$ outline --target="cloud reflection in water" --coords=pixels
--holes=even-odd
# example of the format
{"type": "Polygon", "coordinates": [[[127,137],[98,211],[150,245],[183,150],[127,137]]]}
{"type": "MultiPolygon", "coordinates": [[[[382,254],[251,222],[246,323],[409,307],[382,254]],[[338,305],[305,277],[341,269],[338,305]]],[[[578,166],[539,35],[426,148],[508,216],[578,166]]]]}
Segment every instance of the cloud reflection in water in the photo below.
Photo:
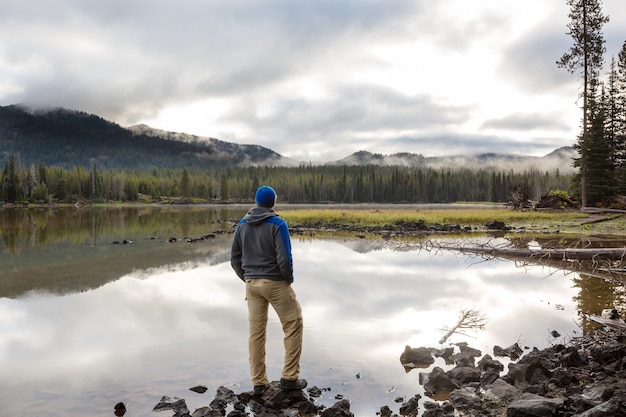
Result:
{"type": "MultiPolygon", "coordinates": [[[[19,299],[0,299],[0,399],[7,413],[46,416],[73,415],[78,409],[93,415],[107,415],[117,401],[129,402],[133,416],[147,415],[162,395],[185,397],[191,411],[209,403],[218,385],[228,385],[238,392],[250,389],[247,362],[247,312],[244,299],[244,287],[227,263],[207,264],[184,264],[131,274],[94,290],[61,296],[33,292],[19,299]],[[199,382],[210,387],[204,397],[187,390],[199,382]]],[[[478,309],[489,318],[486,330],[449,338],[450,343],[464,341],[490,355],[494,345],[507,346],[519,340],[524,345],[541,347],[550,343],[548,331],[556,328],[563,336],[575,331],[576,309],[572,299],[576,293],[569,278],[538,267],[519,269],[511,261],[482,261],[449,252],[396,251],[353,242],[294,239],[295,288],[304,310],[305,332],[302,372],[312,386],[332,387],[332,396],[320,400],[329,405],[339,392],[352,401],[352,411],[372,415],[386,404],[393,408],[396,396],[410,397],[419,392],[418,371],[406,374],[398,359],[405,345],[437,347],[445,326],[453,326],[461,309],[478,309]],[[566,307],[561,311],[553,307],[557,304],[566,307]]],[[[274,312],[270,313],[268,367],[271,379],[279,379],[282,362],[282,332],[274,312]]]]}

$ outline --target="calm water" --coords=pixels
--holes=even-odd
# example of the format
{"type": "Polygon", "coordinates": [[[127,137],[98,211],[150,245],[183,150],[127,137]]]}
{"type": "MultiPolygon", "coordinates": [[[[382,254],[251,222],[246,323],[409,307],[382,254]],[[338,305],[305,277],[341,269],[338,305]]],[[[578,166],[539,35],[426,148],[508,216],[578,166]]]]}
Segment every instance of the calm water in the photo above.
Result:
{"type": "MultiPolygon", "coordinates": [[[[0,211],[3,228],[0,269],[0,416],[110,416],[117,401],[128,403],[128,416],[151,416],[153,407],[163,395],[185,398],[190,410],[209,404],[220,384],[239,392],[250,390],[247,359],[247,317],[243,283],[236,277],[228,262],[231,220],[239,218],[246,209],[200,208],[167,209],[145,208],[46,214],[18,215],[0,211]],[[188,390],[199,383],[210,389],[203,395],[188,390]],[[209,240],[189,244],[185,239],[212,234],[209,240]],[[127,239],[131,244],[112,244],[127,239]]],[[[358,416],[373,416],[385,404],[397,412],[400,405],[393,400],[424,392],[418,381],[419,372],[429,372],[430,368],[405,372],[398,358],[406,346],[438,347],[445,327],[454,325],[462,309],[480,310],[489,320],[485,329],[452,336],[443,346],[463,341],[493,356],[493,345],[508,346],[516,342],[528,347],[543,347],[581,334],[586,325],[579,313],[596,312],[617,302],[613,283],[539,266],[519,267],[511,261],[485,260],[445,251],[430,252],[378,242],[344,239],[317,239],[293,237],[295,277],[294,287],[303,306],[305,327],[302,373],[312,387],[331,388],[318,402],[331,406],[337,393],[351,401],[351,411],[358,416]],[[555,340],[549,332],[556,329],[562,336],[555,340]]],[[[272,312],[269,325],[268,348],[268,371],[271,379],[278,380],[282,363],[282,336],[278,320],[272,312]]],[[[446,367],[440,358],[433,366],[446,367]]]]}

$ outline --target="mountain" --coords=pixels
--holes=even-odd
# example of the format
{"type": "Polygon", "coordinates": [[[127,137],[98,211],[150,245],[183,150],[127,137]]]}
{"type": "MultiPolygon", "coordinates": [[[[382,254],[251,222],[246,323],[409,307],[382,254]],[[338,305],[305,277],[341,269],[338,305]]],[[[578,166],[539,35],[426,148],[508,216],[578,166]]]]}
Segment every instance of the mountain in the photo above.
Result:
{"type": "Polygon", "coordinates": [[[576,150],[572,147],[562,147],[541,157],[490,153],[471,155],[461,155],[426,157],[420,154],[406,153],[399,153],[388,155],[376,154],[365,151],[359,151],[344,158],[330,163],[334,165],[365,165],[400,166],[442,169],[447,168],[476,168],[521,171],[533,169],[541,171],[552,171],[557,169],[564,174],[574,172],[573,159],[578,155],[576,150]]]}
{"type": "Polygon", "coordinates": [[[269,149],[256,145],[241,145],[210,138],[203,139],[191,136],[160,131],[143,126],[125,128],[92,114],[59,108],[44,110],[31,110],[21,106],[13,105],[0,107],[0,158],[5,159],[12,154],[18,156],[22,164],[41,163],[50,166],[91,166],[95,163],[102,168],[174,168],[190,167],[205,168],[226,166],[271,165],[292,164],[290,160],[269,149]]]}
{"type": "MultiPolygon", "coordinates": [[[[35,110],[17,105],[0,106],[0,164],[11,155],[17,155],[21,163],[27,166],[37,163],[63,167],[82,166],[91,167],[95,162],[99,168],[145,169],[158,168],[180,169],[184,167],[200,169],[257,165],[284,166],[296,166],[300,163],[259,145],[241,145],[216,139],[155,129],[145,125],[137,125],[125,128],[92,114],[60,108],[41,110],[35,110]]],[[[520,171],[525,169],[550,170],[559,169],[563,174],[573,172],[572,160],[577,154],[573,147],[563,147],[541,157],[494,154],[425,157],[421,154],[401,153],[386,155],[360,151],[337,161],[328,162],[329,165],[367,165],[448,168],[462,167],[520,171]]]]}

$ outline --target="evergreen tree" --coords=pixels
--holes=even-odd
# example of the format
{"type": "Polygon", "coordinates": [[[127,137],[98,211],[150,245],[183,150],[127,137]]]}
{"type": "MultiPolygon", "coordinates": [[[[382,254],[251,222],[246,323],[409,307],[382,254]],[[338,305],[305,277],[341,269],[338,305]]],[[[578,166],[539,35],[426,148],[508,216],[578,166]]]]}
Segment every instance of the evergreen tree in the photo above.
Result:
{"type": "Polygon", "coordinates": [[[587,204],[587,151],[590,147],[583,142],[588,139],[589,117],[589,103],[592,98],[591,93],[598,80],[603,61],[603,55],[605,51],[602,27],[609,20],[608,16],[604,16],[602,12],[602,0],[566,0],[571,9],[568,15],[571,21],[568,25],[569,33],[575,43],[557,62],[558,66],[566,69],[572,73],[579,73],[582,77],[582,97],[583,105],[582,132],[579,136],[579,142],[577,148],[581,154],[578,163],[580,170],[581,204],[585,208],[587,204]]]}
{"type": "Polygon", "coordinates": [[[188,170],[184,168],[181,175],[180,185],[179,187],[181,196],[186,198],[191,197],[192,193],[191,188],[191,182],[188,170]]]}
{"type": "Polygon", "coordinates": [[[10,155],[8,160],[5,164],[2,177],[2,192],[5,200],[9,202],[15,202],[22,199],[23,197],[21,190],[17,168],[16,158],[15,155],[10,155]]]}
{"type": "Polygon", "coordinates": [[[616,148],[616,173],[619,186],[618,191],[622,194],[626,194],[626,43],[625,41],[618,55],[616,72],[614,76],[616,87],[616,95],[615,99],[616,103],[615,116],[615,136],[614,140],[616,148]]]}
{"type": "Polygon", "coordinates": [[[607,107],[607,97],[603,88],[600,96],[589,101],[590,119],[590,125],[587,131],[587,137],[583,142],[586,146],[588,182],[587,183],[588,201],[593,204],[601,201],[608,196],[613,194],[615,190],[614,169],[610,139],[610,135],[606,133],[607,107]]]}

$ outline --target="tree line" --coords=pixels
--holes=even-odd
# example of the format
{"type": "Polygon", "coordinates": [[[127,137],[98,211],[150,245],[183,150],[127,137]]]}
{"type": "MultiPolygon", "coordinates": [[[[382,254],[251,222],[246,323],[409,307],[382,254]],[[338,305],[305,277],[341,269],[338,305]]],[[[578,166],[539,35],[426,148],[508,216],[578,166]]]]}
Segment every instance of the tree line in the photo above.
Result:
{"type": "Polygon", "coordinates": [[[538,170],[500,172],[495,170],[462,168],[454,169],[442,169],[371,165],[359,166],[303,165],[296,167],[255,166],[234,168],[190,169],[173,170],[169,169],[135,170],[114,169],[100,170],[95,163],[90,169],[79,166],[68,168],[40,165],[22,166],[13,154],[6,161],[0,177],[0,201],[15,203],[43,203],[88,201],[93,203],[179,200],[183,199],[217,203],[252,202],[256,188],[267,183],[276,189],[281,203],[309,204],[324,203],[447,203],[463,201],[470,202],[507,202],[509,193],[513,187],[523,185],[535,199],[551,190],[567,190],[572,175],[561,175],[558,170],[542,172],[538,170]]]}

